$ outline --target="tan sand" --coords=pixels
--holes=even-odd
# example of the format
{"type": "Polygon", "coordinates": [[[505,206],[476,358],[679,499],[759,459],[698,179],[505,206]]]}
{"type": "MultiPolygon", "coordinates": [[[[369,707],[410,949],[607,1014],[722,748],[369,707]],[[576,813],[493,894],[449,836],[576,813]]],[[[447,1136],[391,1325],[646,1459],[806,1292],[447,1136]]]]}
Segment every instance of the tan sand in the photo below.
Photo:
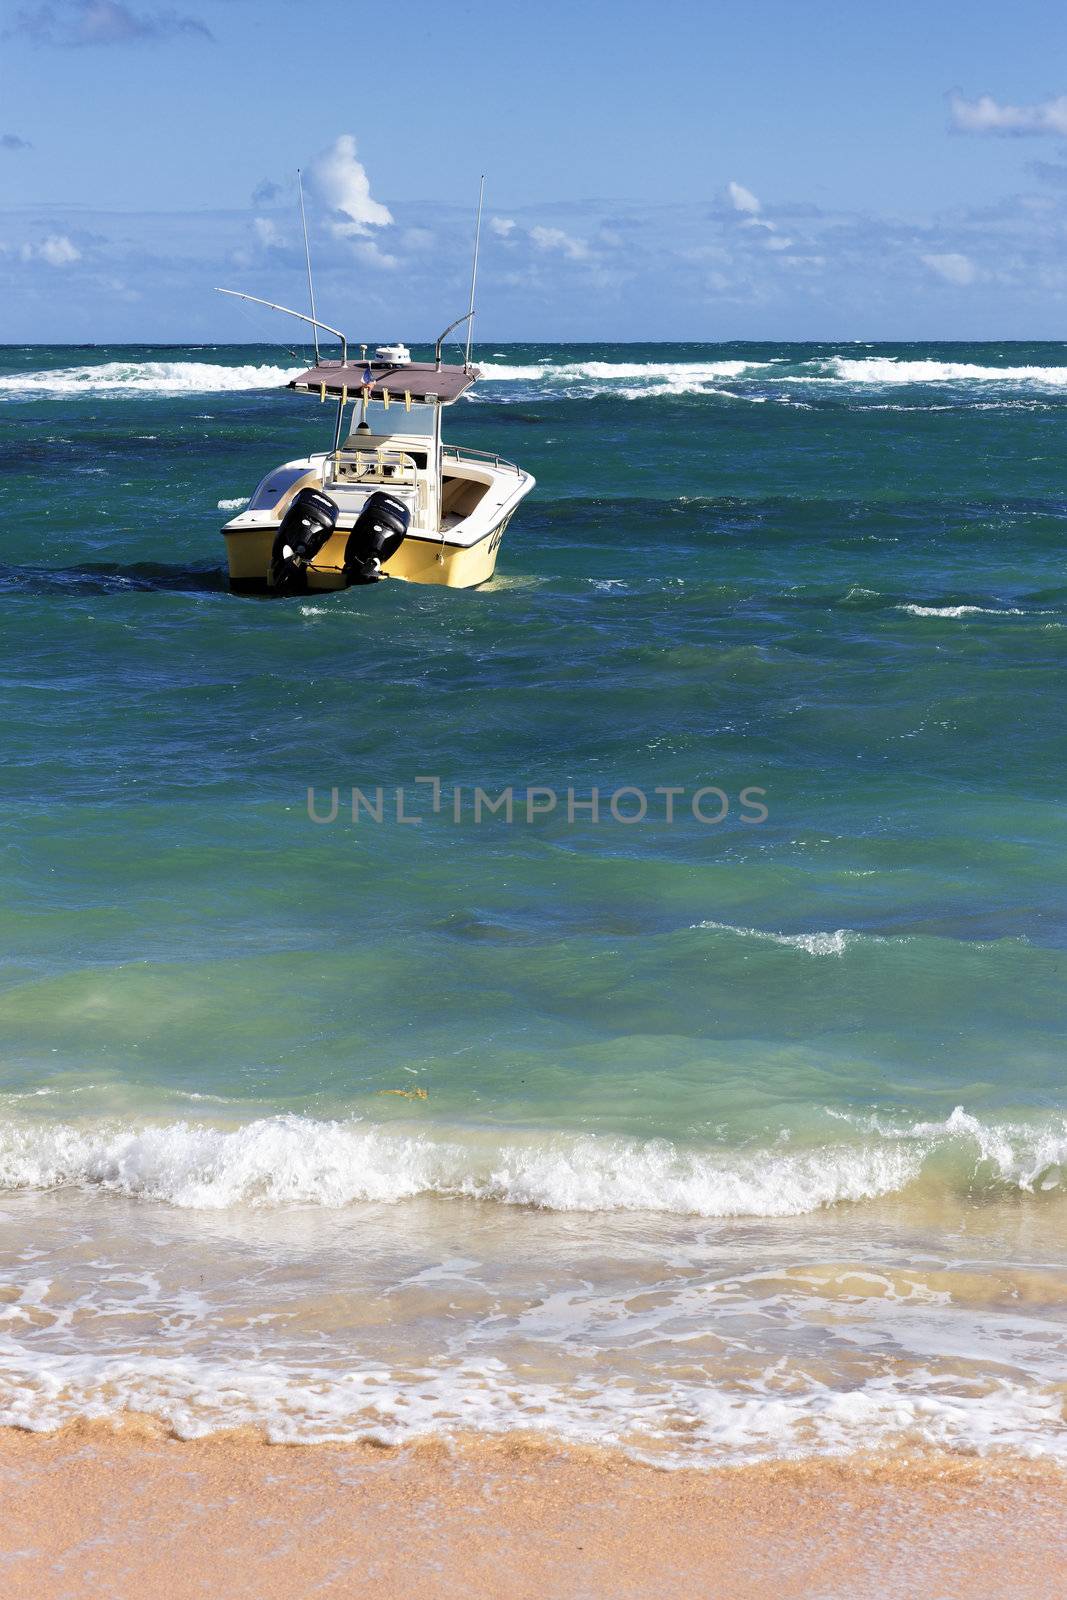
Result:
{"type": "Polygon", "coordinates": [[[7,1600],[193,1600],[296,1600],[368,1593],[381,1600],[660,1600],[673,1595],[711,1600],[897,1600],[1002,1600],[1059,1600],[1067,1595],[1067,1478],[1048,1467],[927,1456],[906,1461],[814,1461],[706,1471],[663,1472],[608,1453],[567,1449],[520,1437],[388,1450],[365,1446],[273,1446],[236,1434],[193,1443],[169,1439],[151,1423],[134,1420],[121,1430],[85,1423],[49,1437],[0,1428],[0,1594],[7,1600]]]}

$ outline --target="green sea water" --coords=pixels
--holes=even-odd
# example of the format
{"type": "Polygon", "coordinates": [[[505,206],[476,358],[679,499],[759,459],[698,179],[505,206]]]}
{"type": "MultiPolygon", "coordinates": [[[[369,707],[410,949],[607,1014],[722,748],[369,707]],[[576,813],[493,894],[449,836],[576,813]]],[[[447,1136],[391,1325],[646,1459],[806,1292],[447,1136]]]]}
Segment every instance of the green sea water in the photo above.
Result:
{"type": "Polygon", "coordinates": [[[507,347],[480,350],[486,380],[447,414],[446,438],[513,457],[539,480],[507,531],[494,581],[476,592],[390,584],[277,601],[229,595],[218,528],[274,464],[328,444],[328,412],[282,387],[302,356],[277,347],[0,350],[0,588],[4,732],[0,1014],[0,1418],[46,1427],[77,1410],[150,1409],[189,1432],[246,1419],[288,1438],[528,1425],[701,1459],[915,1437],[963,1448],[1063,1451],[1066,920],[1063,702],[1067,661],[1067,345],[507,347]],[[513,795],[512,813],[476,815],[475,792],[513,795]],[[382,822],[350,804],[353,787],[382,804],[382,822]]]}

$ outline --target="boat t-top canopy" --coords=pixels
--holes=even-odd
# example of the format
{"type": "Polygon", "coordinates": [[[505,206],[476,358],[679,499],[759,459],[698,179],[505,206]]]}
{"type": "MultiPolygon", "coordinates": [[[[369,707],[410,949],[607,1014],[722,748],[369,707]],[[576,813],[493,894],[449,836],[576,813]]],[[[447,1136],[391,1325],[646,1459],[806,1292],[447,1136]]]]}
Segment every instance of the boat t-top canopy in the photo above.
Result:
{"type": "Polygon", "coordinates": [[[394,362],[362,359],[356,363],[347,359],[348,339],[342,331],[322,322],[314,313],[310,315],[247,293],[220,287],[217,292],[275,310],[309,324],[339,340],[341,351],[340,361],[323,361],[317,357],[316,365],[289,382],[289,387],[295,390],[341,397],[337,428],[339,438],[342,410],[347,399],[384,400],[387,406],[391,398],[399,398],[407,407],[414,403],[429,403],[439,406],[455,402],[478,379],[478,369],[469,364],[469,342],[467,364],[446,366],[441,359],[442,346],[446,337],[462,324],[473,322],[474,308],[453,321],[438,337],[435,343],[435,358],[432,363],[394,362]]]}
{"type": "Polygon", "coordinates": [[[473,367],[416,362],[396,363],[361,361],[323,361],[291,380],[288,386],[294,390],[326,396],[346,396],[352,399],[381,400],[385,397],[398,402],[450,404],[457,400],[477,380],[478,370],[473,367]]]}

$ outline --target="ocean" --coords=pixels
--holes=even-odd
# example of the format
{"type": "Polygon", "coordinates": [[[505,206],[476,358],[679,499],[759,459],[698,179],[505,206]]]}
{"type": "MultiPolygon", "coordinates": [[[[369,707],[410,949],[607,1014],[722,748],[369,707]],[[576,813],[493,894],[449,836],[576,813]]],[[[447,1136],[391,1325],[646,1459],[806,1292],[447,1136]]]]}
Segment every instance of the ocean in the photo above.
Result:
{"type": "Polygon", "coordinates": [[[219,529],[274,464],[329,443],[329,411],[282,387],[305,356],[284,346],[0,349],[0,583],[4,746],[0,973],[0,1422],[45,1431],[79,1416],[155,1415],[183,1438],[248,1424],[274,1440],[377,1439],[519,1430],[609,1447],[668,1466],[922,1447],[1067,1459],[1067,1211],[1065,690],[1067,686],[1067,345],[479,345],[485,380],[446,414],[446,440],[503,453],[537,475],[482,591],[389,584],[276,601],[228,594],[219,529]]]}

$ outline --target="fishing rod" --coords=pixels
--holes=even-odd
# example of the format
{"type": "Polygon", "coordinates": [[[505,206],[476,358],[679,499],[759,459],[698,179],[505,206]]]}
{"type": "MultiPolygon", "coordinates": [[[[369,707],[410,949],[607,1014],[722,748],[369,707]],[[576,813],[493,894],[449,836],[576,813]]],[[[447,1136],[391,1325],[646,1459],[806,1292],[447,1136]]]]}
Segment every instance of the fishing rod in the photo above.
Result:
{"type": "Polygon", "coordinates": [[[326,324],[315,316],[306,314],[293,309],[249,294],[245,292],[215,286],[215,291],[240,299],[255,303],[294,317],[328,333],[339,340],[341,345],[341,364],[344,365],[347,359],[347,336],[341,331],[326,324]]]}

